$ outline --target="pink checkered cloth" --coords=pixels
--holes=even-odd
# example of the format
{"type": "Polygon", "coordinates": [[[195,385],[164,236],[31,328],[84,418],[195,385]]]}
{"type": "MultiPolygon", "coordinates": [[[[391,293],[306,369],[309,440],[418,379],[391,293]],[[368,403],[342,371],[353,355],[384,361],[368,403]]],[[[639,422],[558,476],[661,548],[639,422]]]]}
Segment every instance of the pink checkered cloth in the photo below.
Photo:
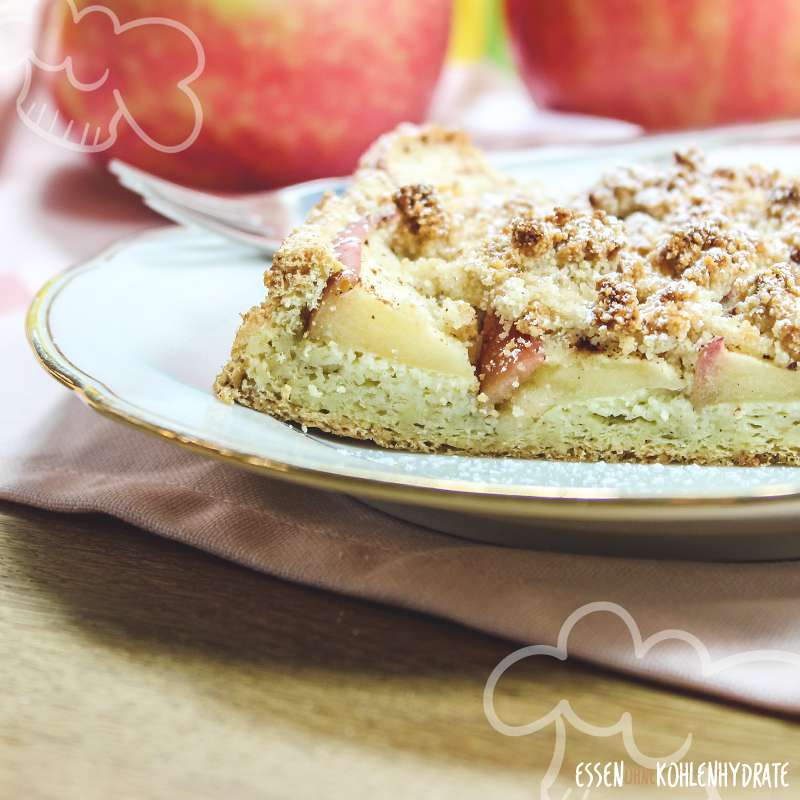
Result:
{"type": "MultiPolygon", "coordinates": [[[[276,576],[343,593],[431,613],[526,644],[555,644],[564,621],[581,605],[599,602],[618,604],[632,615],[628,620],[617,606],[598,606],[574,626],[568,641],[568,654],[604,667],[786,713],[800,713],[800,642],[800,564],[723,565],[660,562],[517,551],[465,542],[394,520],[341,495],[301,489],[211,461],[101,418],[37,367],[22,332],[25,307],[34,290],[53,273],[91,255],[120,236],[160,223],[112,181],[79,158],[37,139],[26,129],[12,126],[13,108],[0,114],[0,214],[3,247],[0,259],[0,348],[3,374],[0,402],[0,497],[61,512],[101,512],[276,576]],[[706,646],[670,635],[649,650],[636,646],[636,624],[645,638],[663,629],[684,629],[706,646]],[[719,670],[719,659],[752,650],[782,652],[759,655],[719,670]]],[[[547,117],[541,124],[517,95],[516,128],[509,143],[547,140],[560,125],[570,135],[609,135],[609,124],[547,117]]],[[[462,92],[451,114],[474,122],[483,118],[462,92]]],[[[496,106],[497,94],[480,98],[487,108],[496,106]]],[[[485,126],[478,138],[492,138],[485,126]]]]}

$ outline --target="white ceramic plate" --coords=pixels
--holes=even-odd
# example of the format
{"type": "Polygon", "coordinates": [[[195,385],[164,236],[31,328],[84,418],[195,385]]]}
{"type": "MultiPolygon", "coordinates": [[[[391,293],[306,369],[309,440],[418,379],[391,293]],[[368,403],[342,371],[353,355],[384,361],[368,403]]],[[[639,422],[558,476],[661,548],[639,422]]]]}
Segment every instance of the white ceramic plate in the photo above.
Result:
{"type": "MultiPolygon", "coordinates": [[[[513,545],[623,554],[651,554],[690,558],[767,558],[800,556],[800,469],[784,467],[749,468],[590,463],[409,454],[301,430],[245,408],[225,406],[214,398],[210,386],[227,357],[241,312],[262,299],[265,258],[200,231],[172,227],[127,240],[94,259],[59,276],[42,289],[30,309],[28,324],[30,342],[44,367],[97,410],[182,445],[282,479],[347,492],[399,516],[458,535],[513,545]]],[[[800,161],[795,148],[717,154],[718,160],[800,161]]],[[[564,181],[588,180],[598,169],[595,161],[572,166],[570,176],[564,176],[564,163],[547,165],[537,160],[536,172],[546,180],[549,168],[564,181]]]]}

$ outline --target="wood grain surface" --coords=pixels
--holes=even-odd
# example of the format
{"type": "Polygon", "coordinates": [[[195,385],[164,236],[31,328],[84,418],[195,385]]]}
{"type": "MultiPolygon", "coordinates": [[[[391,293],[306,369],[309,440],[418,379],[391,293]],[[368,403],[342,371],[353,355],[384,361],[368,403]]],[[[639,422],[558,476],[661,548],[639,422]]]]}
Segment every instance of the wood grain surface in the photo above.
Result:
{"type": "MultiPolygon", "coordinates": [[[[515,646],[442,621],[281,582],[102,517],[58,515],[0,503],[0,798],[53,799],[136,798],[535,798],[553,752],[554,730],[514,739],[497,733],[484,717],[481,694],[490,671],[515,646]]],[[[797,788],[752,797],[800,797],[800,727],[794,722],[673,692],[575,664],[531,659],[510,671],[498,690],[497,709],[510,724],[533,720],[565,698],[591,724],[608,725],[630,711],[639,748],[655,757],[668,754],[692,732],[691,760],[791,761],[797,788]]],[[[626,758],[620,737],[600,739],[571,731],[561,773],[564,787],[573,785],[576,764],[626,758]]],[[[591,797],[703,797],[702,791],[678,794],[646,785],[652,776],[629,767],[627,787],[592,792],[591,797]]]]}

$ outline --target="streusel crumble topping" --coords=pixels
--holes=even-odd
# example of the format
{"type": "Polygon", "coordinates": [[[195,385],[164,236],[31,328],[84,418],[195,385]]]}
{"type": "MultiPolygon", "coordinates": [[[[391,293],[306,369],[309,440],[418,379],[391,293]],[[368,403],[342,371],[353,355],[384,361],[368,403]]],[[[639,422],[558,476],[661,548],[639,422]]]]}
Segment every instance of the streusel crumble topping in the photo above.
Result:
{"type": "Polygon", "coordinates": [[[388,224],[393,228],[388,244],[405,263],[401,275],[424,294],[464,301],[483,311],[489,310],[524,333],[547,341],[615,354],[637,354],[644,358],[660,356],[691,370],[700,346],[722,335],[730,348],[787,366],[800,359],[800,307],[798,292],[800,265],[800,187],[779,174],[756,166],[743,169],[709,168],[699,151],[678,152],[668,167],[635,165],[614,170],[566,206],[523,195],[517,186],[499,191],[467,192],[460,186],[405,185],[390,197],[397,214],[388,224]]]}

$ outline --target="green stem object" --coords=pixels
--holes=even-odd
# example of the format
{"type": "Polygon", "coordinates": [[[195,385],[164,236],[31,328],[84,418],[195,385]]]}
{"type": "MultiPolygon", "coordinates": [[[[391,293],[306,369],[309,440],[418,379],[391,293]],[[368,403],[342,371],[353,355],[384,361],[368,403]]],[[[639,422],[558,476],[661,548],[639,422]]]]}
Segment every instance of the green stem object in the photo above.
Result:
{"type": "Polygon", "coordinates": [[[513,65],[508,43],[503,4],[503,0],[492,0],[487,5],[487,11],[486,28],[487,32],[486,45],[487,49],[486,53],[489,60],[507,70],[513,70],[513,65]]]}

